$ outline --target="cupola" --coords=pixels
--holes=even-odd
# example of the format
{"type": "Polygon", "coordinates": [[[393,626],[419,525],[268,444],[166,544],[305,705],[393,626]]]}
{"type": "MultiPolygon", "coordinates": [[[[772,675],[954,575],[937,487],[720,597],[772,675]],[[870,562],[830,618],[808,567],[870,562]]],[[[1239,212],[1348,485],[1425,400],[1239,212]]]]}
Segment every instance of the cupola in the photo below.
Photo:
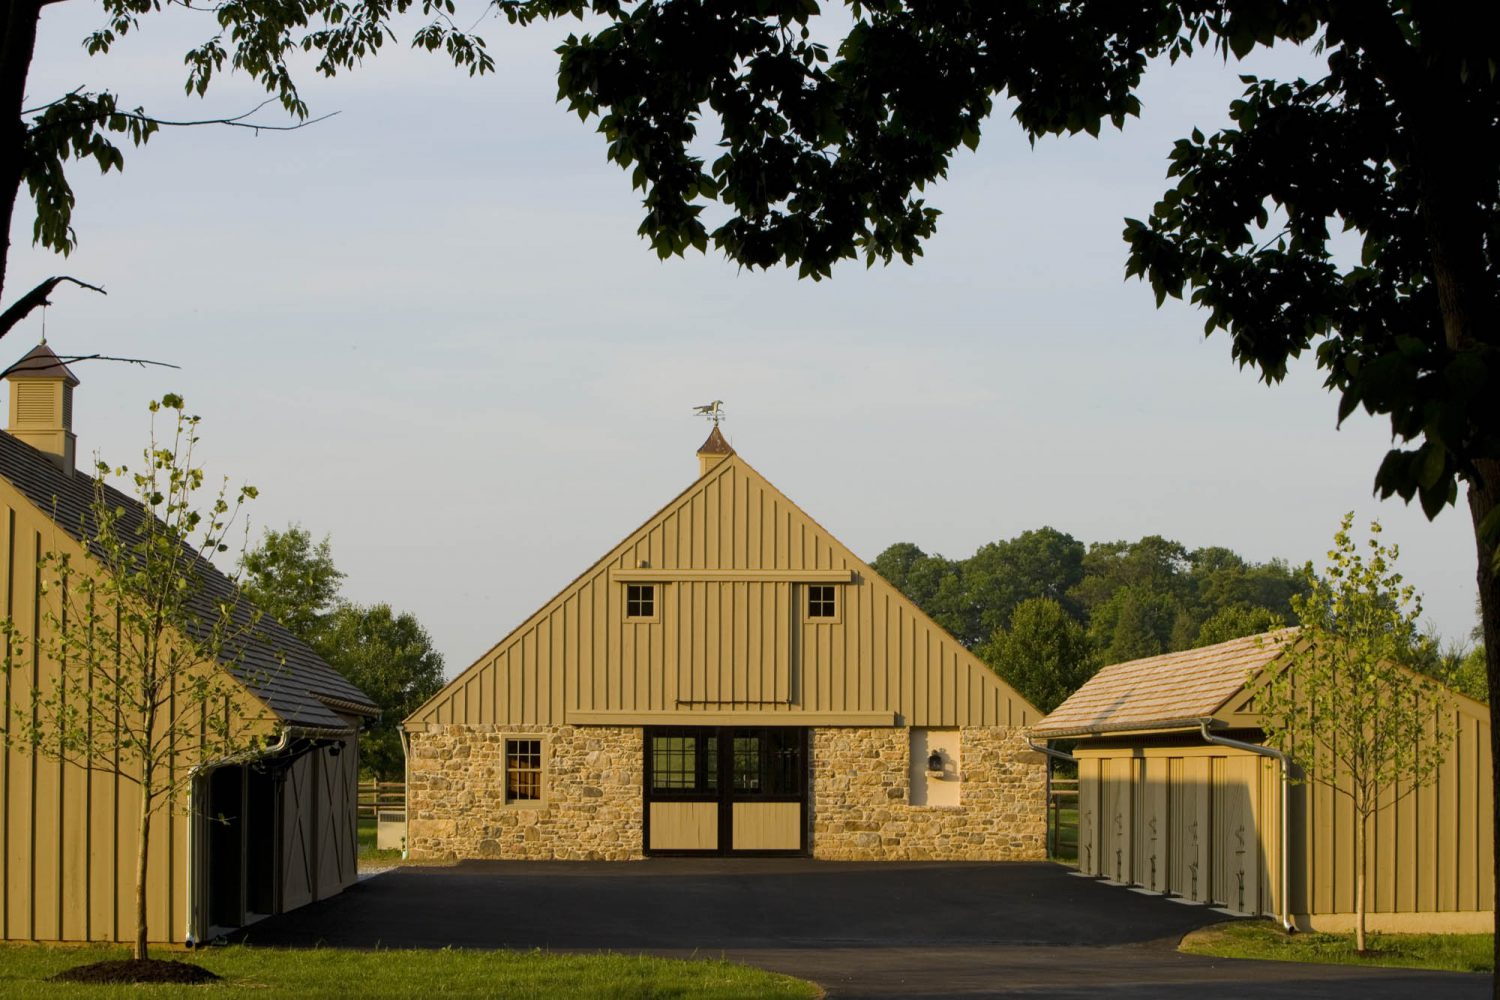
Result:
{"type": "Polygon", "coordinates": [[[44,341],[4,372],[10,394],[8,434],[48,455],[66,473],[74,471],[76,438],[72,431],[72,392],[79,381],[44,341]]]}
{"type": "Polygon", "coordinates": [[[716,422],[710,435],[697,452],[700,463],[700,477],[706,474],[722,461],[734,453],[734,450],[723,436],[716,422]]]}

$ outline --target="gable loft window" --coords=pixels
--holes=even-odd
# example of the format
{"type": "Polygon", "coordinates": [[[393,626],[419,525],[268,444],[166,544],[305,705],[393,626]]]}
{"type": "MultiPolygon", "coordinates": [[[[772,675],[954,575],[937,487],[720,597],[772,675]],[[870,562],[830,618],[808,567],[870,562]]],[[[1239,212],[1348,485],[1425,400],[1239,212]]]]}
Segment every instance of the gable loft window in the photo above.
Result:
{"type": "Polygon", "coordinates": [[[836,588],[831,585],[808,585],[807,590],[807,610],[806,617],[810,619],[833,620],[836,616],[836,588]]]}
{"type": "Polygon", "coordinates": [[[505,802],[539,802],[542,798],[542,740],[533,738],[523,739],[508,739],[505,743],[505,802]]]}
{"type": "Polygon", "coordinates": [[[650,584],[628,584],[626,590],[626,617],[632,619],[654,619],[656,614],[655,607],[655,586],[650,584]]]}

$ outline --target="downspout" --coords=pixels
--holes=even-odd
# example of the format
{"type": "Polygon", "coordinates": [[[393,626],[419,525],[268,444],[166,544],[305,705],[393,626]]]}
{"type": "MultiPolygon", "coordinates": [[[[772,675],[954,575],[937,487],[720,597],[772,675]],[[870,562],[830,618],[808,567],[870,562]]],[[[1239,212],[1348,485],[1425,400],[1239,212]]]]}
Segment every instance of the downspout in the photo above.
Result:
{"type": "MultiPolygon", "coordinates": [[[[401,854],[403,860],[409,859],[410,845],[410,769],[409,737],[403,726],[397,730],[403,753],[403,842],[401,854]]],[[[377,793],[377,832],[379,820],[378,799],[377,793]]]]}
{"type": "Polygon", "coordinates": [[[199,830],[201,825],[198,800],[200,780],[216,769],[225,766],[273,756],[287,749],[292,737],[292,726],[283,726],[278,740],[264,749],[244,752],[196,764],[189,770],[188,835],[185,887],[187,895],[188,926],[185,943],[191,949],[200,943],[199,933],[202,929],[199,902],[196,891],[196,877],[202,846],[199,830]]]}
{"type": "Polygon", "coordinates": [[[1291,798],[1290,761],[1284,753],[1274,748],[1215,735],[1209,731],[1210,719],[1200,719],[1199,724],[1202,737],[1210,743],[1251,752],[1279,761],[1281,776],[1281,815],[1280,848],[1281,875],[1280,880],[1280,922],[1287,933],[1296,932],[1289,915],[1290,901],[1290,812],[1291,798]]]}
{"type": "MultiPolygon", "coordinates": [[[[1060,807],[1055,800],[1053,786],[1053,768],[1049,762],[1046,774],[1046,801],[1044,805],[1045,813],[1050,814],[1047,821],[1049,832],[1047,848],[1050,855],[1056,855],[1057,837],[1061,836],[1057,831],[1060,824],[1060,807]]],[[[1051,748],[1049,744],[1038,744],[1028,733],[1025,737],[1028,748],[1045,755],[1051,759],[1076,762],[1076,758],[1071,754],[1051,748]]]]}

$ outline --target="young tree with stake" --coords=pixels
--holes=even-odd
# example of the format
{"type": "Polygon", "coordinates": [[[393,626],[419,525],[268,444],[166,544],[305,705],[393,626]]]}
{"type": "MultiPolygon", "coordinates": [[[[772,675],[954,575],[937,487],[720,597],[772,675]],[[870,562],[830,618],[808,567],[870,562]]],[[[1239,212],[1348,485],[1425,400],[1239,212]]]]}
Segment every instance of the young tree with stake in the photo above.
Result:
{"type": "Polygon", "coordinates": [[[1421,601],[1395,568],[1399,548],[1381,544],[1379,522],[1372,522],[1365,556],[1351,534],[1353,513],[1344,516],[1324,576],[1315,576],[1309,564],[1310,592],[1292,599],[1303,630],[1258,696],[1268,739],[1285,751],[1307,779],[1349,799],[1354,816],[1356,947],[1366,952],[1368,829],[1376,814],[1431,779],[1442,765],[1454,736],[1443,687],[1411,668],[1422,640],[1419,624],[1421,601]]]}

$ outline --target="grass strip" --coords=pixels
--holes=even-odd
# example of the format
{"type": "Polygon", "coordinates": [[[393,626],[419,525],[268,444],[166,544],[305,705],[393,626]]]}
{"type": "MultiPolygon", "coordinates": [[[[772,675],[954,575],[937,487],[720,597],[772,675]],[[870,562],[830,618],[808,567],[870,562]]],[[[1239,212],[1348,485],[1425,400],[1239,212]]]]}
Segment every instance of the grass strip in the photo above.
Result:
{"type": "Polygon", "coordinates": [[[1406,934],[1372,933],[1367,935],[1368,953],[1362,956],[1355,949],[1353,934],[1306,932],[1288,935],[1274,922],[1263,920],[1241,920],[1217,924],[1191,933],[1182,940],[1180,951],[1191,954],[1225,958],[1396,967],[1470,972],[1493,972],[1493,934],[1406,934]]]}
{"type": "Polygon", "coordinates": [[[622,954],[553,954],[540,951],[282,949],[235,945],[188,953],[158,950],[155,957],[182,958],[222,976],[222,982],[205,985],[101,985],[46,982],[51,975],[73,966],[127,956],[118,948],[10,945],[0,947],[0,996],[45,1000],[119,1000],[147,998],[154,1000],[350,1000],[444,1000],[448,998],[504,998],[508,1000],[551,1000],[555,998],[600,998],[604,1000],[759,1000],[809,1000],[823,994],[813,983],[717,959],[681,960],[622,954]]]}

